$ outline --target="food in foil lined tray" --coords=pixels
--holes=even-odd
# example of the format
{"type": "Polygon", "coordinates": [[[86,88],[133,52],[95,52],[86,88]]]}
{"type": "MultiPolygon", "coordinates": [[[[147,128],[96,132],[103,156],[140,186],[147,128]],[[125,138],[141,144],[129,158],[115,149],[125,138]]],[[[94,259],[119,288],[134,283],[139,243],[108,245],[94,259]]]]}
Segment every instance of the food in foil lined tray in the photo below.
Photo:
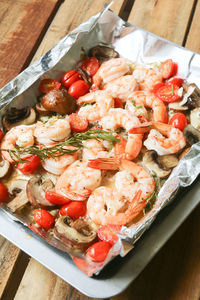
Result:
{"type": "Polygon", "coordinates": [[[50,51],[1,90],[2,106],[1,114],[2,130],[0,134],[1,143],[0,192],[1,207],[11,216],[18,219],[50,244],[70,254],[75,264],[84,272],[90,276],[98,272],[116,255],[124,256],[136,241],[151,224],[160,210],[172,200],[180,187],[189,186],[197,177],[200,171],[200,94],[198,78],[200,71],[198,67],[199,55],[170,43],[133,26],[123,21],[113,13],[107,9],[83,24],[62,40],[50,51]]]}

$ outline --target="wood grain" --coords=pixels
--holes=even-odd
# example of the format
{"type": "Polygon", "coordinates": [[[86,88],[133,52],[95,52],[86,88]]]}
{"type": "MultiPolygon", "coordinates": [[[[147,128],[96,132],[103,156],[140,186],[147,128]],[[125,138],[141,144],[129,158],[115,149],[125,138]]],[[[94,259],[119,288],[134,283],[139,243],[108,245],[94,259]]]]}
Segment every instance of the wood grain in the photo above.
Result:
{"type": "Polygon", "coordinates": [[[185,46],[190,49],[199,53],[200,53],[200,24],[199,20],[200,16],[200,0],[198,0],[196,5],[195,8],[194,16],[192,19],[192,21],[188,36],[186,40],[186,42],[185,46]]]}
{"type": "MultiPolygon", "coordinates": [[[[71,9],[72,4],[71,0],[66,0],[60,7],[52,23],[50,28],[37,51],[36,55],[34,56],[34,60],[36,60],[50,49],[62,38],[69,32],[85,21],[93,15],[97,13],[103,9],[105,3],[109,2],[106,0],[99,0],[95,2],[95,4],[93,0],[73,0],[73,9],[71,9]]],[[[126,1],[122,0],[115,0],[113,5],[112,5],[111,9],[117,14],[123,10],[124,5],[126,1]]]]}
{"type": "Polygon", "coordinates": [[[131,23],[149,31],[153,33],[177,43],[181,45],[184,39],[191,12],[194,4],[194,0],[184,0],[186,1],[179,0],[173,1],[175,0],[135,0],[133,7],[128,20],[131,23]]]}

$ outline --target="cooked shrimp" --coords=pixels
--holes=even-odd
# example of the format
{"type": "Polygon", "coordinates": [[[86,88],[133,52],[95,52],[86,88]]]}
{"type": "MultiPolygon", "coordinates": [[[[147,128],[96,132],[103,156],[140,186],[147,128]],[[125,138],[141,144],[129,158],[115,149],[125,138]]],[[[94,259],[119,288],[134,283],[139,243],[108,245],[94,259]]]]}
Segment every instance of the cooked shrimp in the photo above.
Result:
{"type": "Polygon", "coordinates": [[[101,85],[103,85],[108,82],[115,79],[120,77],[126,74],[130,71],[130,68],[126,60],[122,58],[114,58],[102,63],[102,64],[95,75],[93,77],[93,86],[94,88],[98,88],[101,85]]]}
{"type": "MultiPolygon", "coordinates": [[[[117,109],[110,109],[108,113],[101,121],[101,124],[105,130],[115,130],[120,127],[124,128],[127,132],[133,127],[136,125],[140,125],[140,122],[138,118],[129,111],[119,108],[115,108],[117,109]]],[[[140,151],[142,146],[142,134],[128,134],[128,138],[125,150],[126,158],[131,160],[135,158],[136,158],[140,151]]]]}
{"type": "Polygon", "coordinates": [[[59,178],[56,184],[55,189],[56,192],[72,200],[83,201],[87,199],[91,193],[91,191],[98,187],[100,185],[102,176],[101,175],[101,171],[99,170],[95,170],[87,166],[87,162],[75,161],[74,163],[69,166],[59,178]]]}
{"type": "MultiPolygon", "coordinates": [[[[50,157],[42,162],[42,166],[46,171],[56,175],[61,175],[69,165],[71,165],[77,158],[77,152],[70,154],[66,154],[54,158],[50,157]]],[[[71,146],[65,146],[65,149],[74,150],[75,148],[71,146]]]]}
{"type": "Polygon", "coordinates": [[[170,125],[157,122],[152,122],[152,128],[153,128],[150,132],[147,139],[144,141],[144,145],[146,146],[148,150],[155,150],[158,154],[159,155],[163,155],[175,153],[185,147],[186,143],[186,141],[183,132],[176,128],[170,125]]]}
{"type": "Polygon", "coordinates": [[[112,97],[107,94],[107,92],[101,90],[97,90],[99,91],[91,92],[81,97],[77,100],[77,104],[80,105],[87,103],[92,104],[80,108],[78,114],[83,117],[89,121],[95,121],[99,120],[106,115],[110,108],[114,107],[114,101],[112,97]]]}
{"type": "Polygon", "coordinates": [[[151,90],[156,83],[162,82],[162,74],[157,70],[152,68],[138,67],[133,71],[133,75],[139,85],[140,90],[151,90]]]}
{"type": "Polygon", "coordinates": [[[109,82],[104,86],[104,90],[106,90],[106,92],[114,98],[118,98],[119,99],[123,102],[127,102],[126,101],[129,97],[130,93],[131,93],[138,89],[138,86],[136,81],[133,75],[124,75],[126,76],[122,76],[109,82]]]}
{"type": "Polygon", "coordinates": [[[57,117],[52,117],[45,123],[43,123],[39,121],[36,123],[36,127],[34,131],[34,135],[36,138],[38,143],[43,144],[51,144],[56,141],[61,141],[68,138],[71,132],[70,125],[68,119],[69,118],[59,119],[55,118],[57,117]]]}
{"type": "MultiPolygon", "coordinates": [[[[168,119],[168,114],[166,106],[162,100],[161,100],[152,93],[151,92],[143,91],[136,91],[132,93],[129,98],[133,104],[134,104],[138,106],[143,105],[146,107],[152,108],[153,112],[153,117],[154,121],[160,122],[167,123],[168,119]]],[[[129,106],[131,105],[129,104],[128,104],[129,106]]]]}
{"type": "Polygon", "coordinates": [[[107,150],[109,150],[110,144],[108,141],[100,141],[93,139],[89,140],[87,140],[83,142],[83,145],[82,158],[84,161],[88,161],[90,159],[99,158],[103,158],[110,157],[111,155],[111,153],[107,150]]]}
{"type": "MultiPolygon", "coordinates": [[[[16,145],[21,147],[25,147],[34,145],[34,138],[33,134],[34,126],[20,125],[15,127],[14,127],[9,131],[6,133],[2,140],[1,145],[1,149],[12,150],[16,145]]],[[[2,151],[2,154],[5,160],[7,160],[12,163],[14,162],[10,155],[7,151],[2,151]]]]}
{"type": "Polygon", "coordinates": [[[93,168],[96,160],[96,167],[102,169],[108,168],[109,169],[119,169],[120,171],[116,173],[115,188],[113,189],[105,187],[100,187],[93,191],[88,200],[87,207],[88,214],[91,219],[98,224],[105,225],[110,224],[121,225],[125,225],[130,222],[140,213],[147,203],[147,200],[155,190],[155,182],[150,174],[139,165],[131,161],[123,160],[120,162],[113,159],[93,160],[93,168]]]}

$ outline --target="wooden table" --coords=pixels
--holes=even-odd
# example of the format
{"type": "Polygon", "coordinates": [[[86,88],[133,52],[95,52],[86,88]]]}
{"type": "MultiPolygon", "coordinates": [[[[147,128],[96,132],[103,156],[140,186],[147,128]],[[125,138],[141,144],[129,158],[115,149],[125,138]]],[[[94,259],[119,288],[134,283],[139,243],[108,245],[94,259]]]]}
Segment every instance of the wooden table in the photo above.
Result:
{"type": "MultiPolygon", "coordinates": [[[[0,30],[1,34],[0,49],[0,86],[4,85],[30,64],[34,60],[42,55],[64,36],[78,25],[103,8],[105,0],[45,0],[0,0],[0,30]]],[[[199,299],[200,295],[200,206],[198,206],[135,281],[122,294],[112,298],[114,300],[167,299],[194,300],[199,299]]],[[[112,8],[114,12],[129,22],[186,47],[200,53],[200,0],[115,0],[112,8]]],[[[5,239],[0,236],[0,298],[4,300],[43,300],[80,299],[84,300],[90,299],[80,293],[33,259],[28,256],[5,239]]]]}

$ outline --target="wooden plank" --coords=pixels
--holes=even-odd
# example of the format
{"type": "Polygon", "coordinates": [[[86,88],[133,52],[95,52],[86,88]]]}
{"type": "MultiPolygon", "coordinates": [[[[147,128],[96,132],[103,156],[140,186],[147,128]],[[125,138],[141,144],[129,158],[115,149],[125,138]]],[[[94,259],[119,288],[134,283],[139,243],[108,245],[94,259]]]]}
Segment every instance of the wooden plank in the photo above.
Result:
{"type": "Polygon", "coordinates": [[[1,68],[0,69],[0,87],[1,87],[18,74],[27,63],[27,60],[32,50],[39,40],[43,30],[50,20],[52,15],[58,4],[59,0],[51,0],[47,1],[35,0],[28,0],[12,1],[0,0],[0,24],[1,32],[0,55],[1,68]]]}
{"type": "MultiPolygon", "coordinates": [[[[62,38],[69,32],[85,21],[93,15],[97,13],[104,8],[104,4],[108,2],[107,0],[99,0],[95,2],[95,4],[93,0],[73,0],[73,9],[71,9],[72,3],[71,1],[66,1],[61,5],[59,10],[52,23],[50,28],[40,46],[35,56],[34,55],[34,60],[36,60],[50,49],[62,38]]],[[[126,2],[125,0],[115,0],[113,5],[112,5],[111,9],[117,14],[122,11],[126,2]]]]}
{"type": "Polygon", "coordinates": [[[149,31],[153,33],[177,43],[181,45],[183,41],[192,9],[194,0],[184,0],[186,1],[179,0],[173,1],[175,0],[135,0],[131,13],[128,20],[131,23],[149,31]]]}
{"type": "Polygon", "coordinates": [[[200,53],[200,24],[199,20],[200,16],[200,0],[198,0],[195,11],[194,16],[192,20],[191,26],[187,37],[185,46],[190,49],[199,53],[200,53]]]}

